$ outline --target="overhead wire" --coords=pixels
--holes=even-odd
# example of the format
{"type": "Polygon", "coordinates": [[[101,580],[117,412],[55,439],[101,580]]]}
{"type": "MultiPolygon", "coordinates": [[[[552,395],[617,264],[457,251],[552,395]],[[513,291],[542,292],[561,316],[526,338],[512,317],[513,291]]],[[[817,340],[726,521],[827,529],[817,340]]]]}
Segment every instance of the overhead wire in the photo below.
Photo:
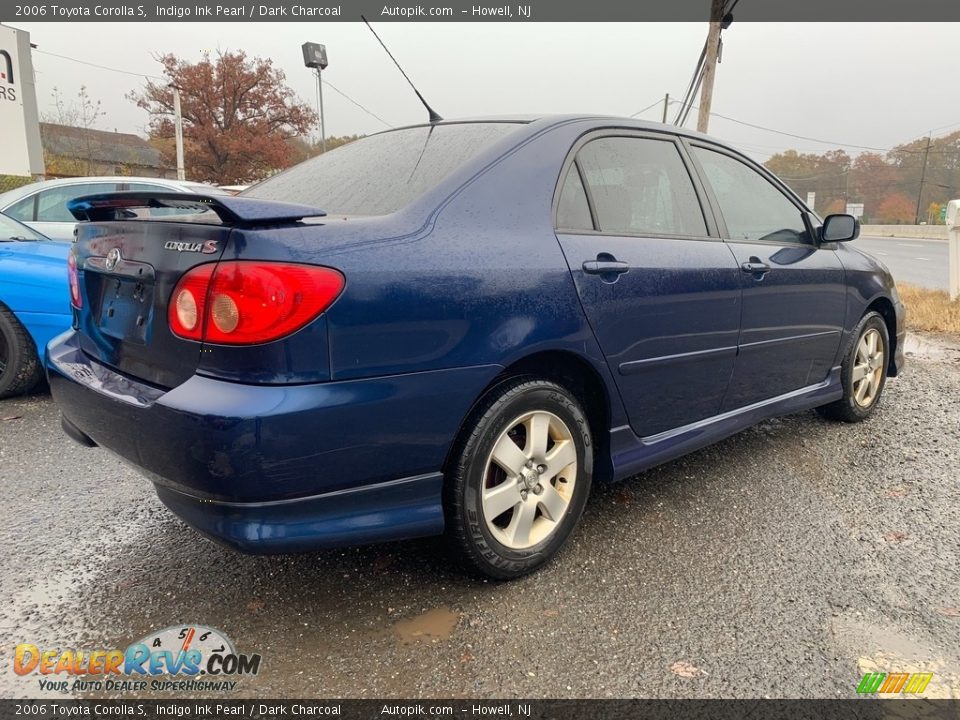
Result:
{"type": "MultiPolygon", "coordinates": [[[[84,65],[104,70],[136,77],[147,78],[154,80],[163,81],[168,79],[147,73],[140,73],[95,63],[69,56],[38,49],[34,49],[35,52],[54,57],[78,63],[84,65]]],[[[322,80],[324,85],[330,88],[367,114],[388,127],[395,127],[378,115],[325,79],[322,80]]]]}

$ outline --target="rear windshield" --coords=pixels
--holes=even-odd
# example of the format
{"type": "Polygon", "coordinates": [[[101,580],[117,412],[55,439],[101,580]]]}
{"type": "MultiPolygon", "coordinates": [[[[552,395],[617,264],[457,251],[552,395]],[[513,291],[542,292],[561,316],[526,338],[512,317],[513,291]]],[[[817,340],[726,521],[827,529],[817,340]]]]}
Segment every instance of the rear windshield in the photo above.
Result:
{"type": "Polygon", "coordinates": [[[369,136],[299,164],[244,191],[241,196],[311,205],[324,210],[330,215],[380,215],[395,212],[438,184],[455,170],[518,127],[517,123],[462,123],[410,128],[369,136]]]}

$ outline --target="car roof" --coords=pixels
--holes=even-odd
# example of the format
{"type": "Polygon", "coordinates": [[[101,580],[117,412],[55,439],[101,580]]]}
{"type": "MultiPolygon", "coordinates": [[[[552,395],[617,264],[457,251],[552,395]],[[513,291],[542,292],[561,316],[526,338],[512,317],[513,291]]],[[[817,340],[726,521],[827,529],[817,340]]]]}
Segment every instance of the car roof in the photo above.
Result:
{"type": "Polygon", "coordinates": [[[199,187],[206,187],[215,188],[204,183],[152,177],[120,176],[86,176],[82,177],[60,178],[33,182],[0,194],[0,209],[18,200],[34,193],[51,188],[68,185],[110,182],[140,182],[163,185],[172,189],[191,191],[199,187]]]}
{"type": "MultiPolygon", "coordinates": [[[[539,131],[547,127],[574,122],[590,122],[598,127],[620,127],[669,133],[694,139],[702,139],[730,148],[729,143],[709,135],[674,125],[628,117],[611,115],[579,113],[563,114],[512,114],[445,119],[433,124],[438,125],[497,123],[508,123],[528,126],[530,131],[539,131]]],[[[428,121],[384,130],[373,134],[381,134],[406,129],[432,126],[428,121]]]]}

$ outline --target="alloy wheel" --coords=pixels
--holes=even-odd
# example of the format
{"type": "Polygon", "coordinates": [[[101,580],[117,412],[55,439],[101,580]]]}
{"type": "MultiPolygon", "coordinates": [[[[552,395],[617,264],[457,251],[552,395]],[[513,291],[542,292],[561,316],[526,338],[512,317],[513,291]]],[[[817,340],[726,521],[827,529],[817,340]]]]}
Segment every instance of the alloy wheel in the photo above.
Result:
{"type": "Polygon", "coordinates": [[[481,508],[488,529],[502,545],[517,550],[528,548],[543,542],[556,530],[567,511],[574,492],[577,475],[577,451],[573,436],[566,423],[554,414],[544,411],[536,411],[523,414],[512,421],[497,439],[487,460],[481,491],[481,508]]]}
{"type": "Polygon", "coordinates": [[[870,328],[861,337],[857,347],[852,373],[853,395],[855,402],[861,407],[868,407],[875,401],[883,377],[885,361],[883,342],[879,332],[874,328],[870,328]]]}

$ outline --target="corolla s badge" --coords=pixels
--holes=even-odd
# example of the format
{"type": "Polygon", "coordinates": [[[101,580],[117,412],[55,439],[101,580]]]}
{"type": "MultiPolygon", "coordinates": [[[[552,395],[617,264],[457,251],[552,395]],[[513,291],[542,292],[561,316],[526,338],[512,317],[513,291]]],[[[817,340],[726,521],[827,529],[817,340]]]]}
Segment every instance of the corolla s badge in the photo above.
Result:
{"type": "Polygon", "coordinates": [[[122,258],[121,253],[119,248],[114,248],[109,251],[105,261],[105,266],[107,270],[114,270],[122,258]]]}
{"type": "Polygon", "coordinates": [[[169,241],[164,244],[164,249],[168,250],[172,250],[180,252],[193,252],[207,254],[217,253],[218,247],[217,241],[210,240],[202,242],[169,241]]]}

